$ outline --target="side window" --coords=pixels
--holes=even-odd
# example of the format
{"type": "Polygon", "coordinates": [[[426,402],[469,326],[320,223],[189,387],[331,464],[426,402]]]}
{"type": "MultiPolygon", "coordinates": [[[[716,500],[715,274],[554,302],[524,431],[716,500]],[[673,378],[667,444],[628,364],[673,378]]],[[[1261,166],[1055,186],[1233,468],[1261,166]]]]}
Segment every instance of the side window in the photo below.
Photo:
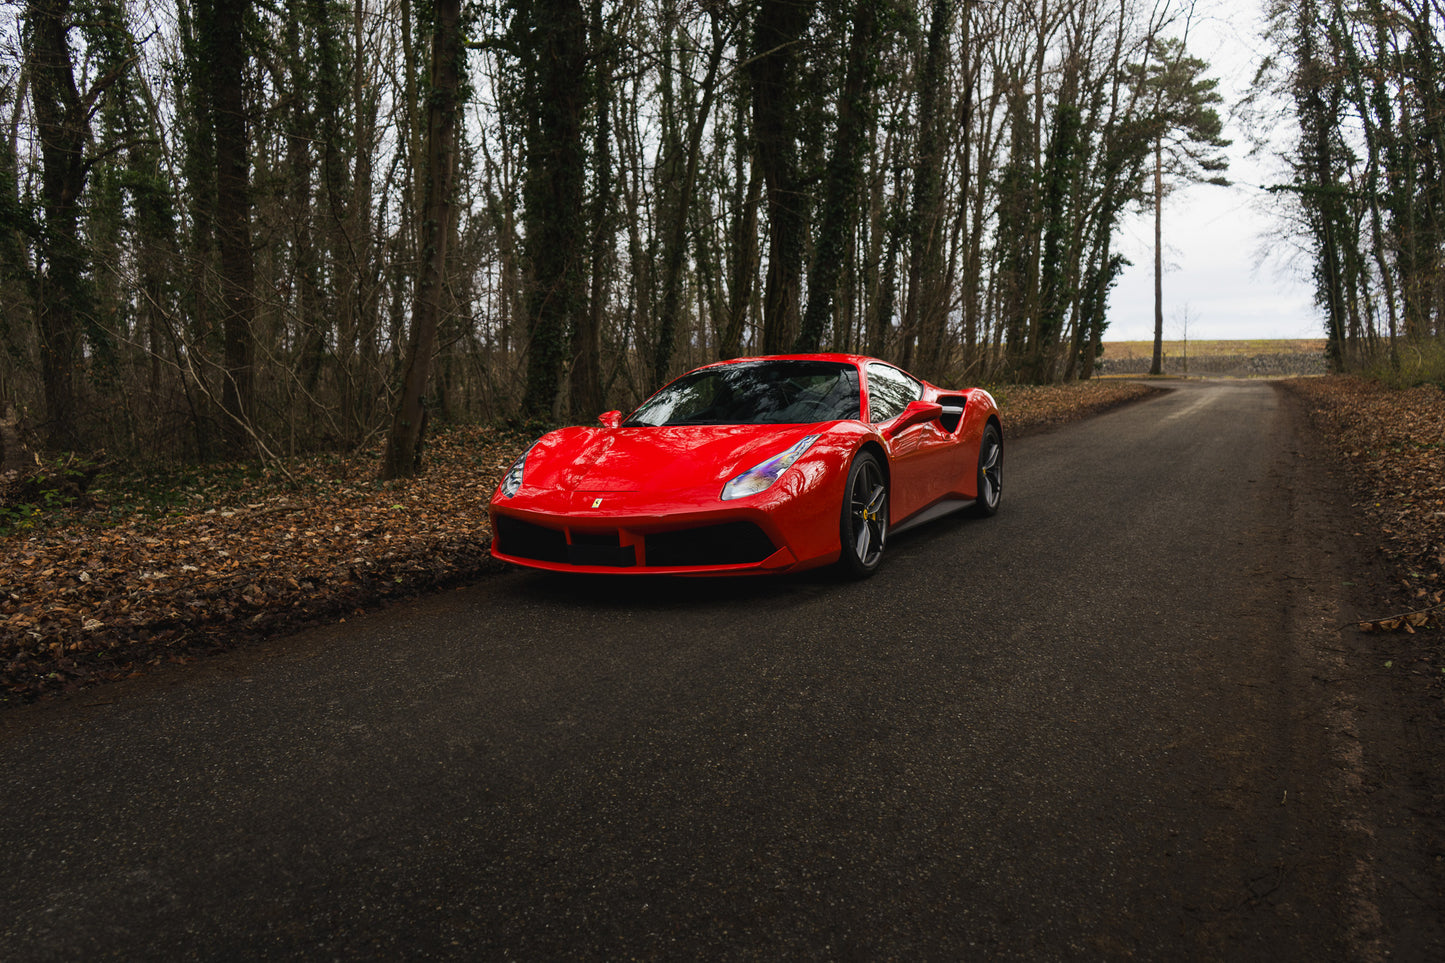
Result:
{"type": "Polygon", "coordinates": [[[922,385],[892,366],[874,363],[867,366],[869,409],[870,422],[876,424],[886,421],[900,414],[908,404],[922,396],[922,385]]]}

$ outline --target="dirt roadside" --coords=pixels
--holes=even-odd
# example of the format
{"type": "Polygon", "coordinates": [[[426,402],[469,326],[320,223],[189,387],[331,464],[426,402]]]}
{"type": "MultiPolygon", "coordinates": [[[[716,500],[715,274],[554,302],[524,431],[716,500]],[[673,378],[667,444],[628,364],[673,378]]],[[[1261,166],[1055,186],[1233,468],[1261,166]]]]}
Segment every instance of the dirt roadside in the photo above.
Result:
{"type": "Polygon", "coordinates": [[[1283,471],[1269,479],[1289,509],[1290,528],[1278,542],[1277,556],[1259,576],[1278,582],[1297,676],[1290,684],[1315,691],[1324,709],[1334,768],[1324,772],[1315,798],[1297,803],[1323,832],[1338,833],[1340,852],[1357,854],[1348,870],[1353,912],[1346,926],[1361,960],[1445,958],[1445,768],[1441,764],[1441,738],[1445,733],[1445,707],[1438,682],[1421,666],[1439,651],[1439,629],[1389,633],[1360,629],[1377,616],[1400,557],[1370,550],[1375,533],[1350,515],[1332,516],[1306,510],[1306,506],[1358,504],[1361,482],[1338,452],[1339,436],[1320,431],[1320,400],[1284,384],[1280,389],[1300,447],[1283,471]]]}

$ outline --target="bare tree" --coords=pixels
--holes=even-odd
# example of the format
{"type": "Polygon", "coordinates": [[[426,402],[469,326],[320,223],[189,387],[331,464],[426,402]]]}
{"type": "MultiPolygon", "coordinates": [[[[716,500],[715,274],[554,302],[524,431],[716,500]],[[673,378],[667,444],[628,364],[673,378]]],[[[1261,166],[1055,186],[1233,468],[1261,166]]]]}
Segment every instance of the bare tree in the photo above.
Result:
{"type": "Polygon", "coordinates": [[[114,76],[107,76],[83,93],[77,86],[70,38],[72,10],[70,0],[30,0],[25,11],[31,96],[42,158],[42,189],[44,217],[36,249],[39,270],[36,303],[42,377],[46,414],[45,433],[50,445],[69,448],[79,443],[76,418],[77,390],[75,376],[83,327],[90,309],[86,296],[87,251],[80,235],[79,218],[90,162],[86,152],[91,136],[90,121],[96,99],[114,76]]]}
{"type": "Polygon", "coordinates": [[[760,0],[753,29],[753,44],[749,61],[755,154],[766,192],[768,244],[766,285],[764,296],[762,351],[775,354],[789,346],[798,331],[806,212],[798,165],[798,97],[799,49],[812,13],[813,0],[760,0]]]}
{"type": "Polygon", "coordinates": [[[413,476],[420,467],[420,449],[427,416],[423,397],[429,380],[444,295],[448,247],[451,230],[458,121],[457,98],[463,52],[460,34],[460,0],[437,0],[432,35],[431,78],[427,117],[422,270],[417,279],[411,336],[407,351],[405,373],[380,475],[384,479],[413,476]]]}
{"type": "Polygon", "coordinates": [[[585,305],[585,225],[583,210],[585,166],[582,127],[586,98],[586,19],[579,0],[531,0],[519,4],[519,40],[528,92],[526,200],[526,258],[531,271],[528,305],[529,345],[527,359],[527,387],[522,407],[529,415],[555,418],[570,333],[585,305]]]}

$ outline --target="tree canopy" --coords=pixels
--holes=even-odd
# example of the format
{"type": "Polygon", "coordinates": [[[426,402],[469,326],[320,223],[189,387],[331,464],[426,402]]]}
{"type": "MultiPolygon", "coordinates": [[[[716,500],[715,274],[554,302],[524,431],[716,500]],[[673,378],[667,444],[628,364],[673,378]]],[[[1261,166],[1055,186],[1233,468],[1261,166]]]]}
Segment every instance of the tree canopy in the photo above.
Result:
{"type": "Polygon", "coordinates": [[[527,0],[425,4],[402,0],[293,0],[264,4],[193,1],[31,0],[0,15],[0,343],[5,361],[0,390],[57,444],[177,458],[355,447],[424,420],[590,419],[600,407],[629,407],[687,366],[740,353],[824,349],[877,353],[944,382],[1090,378],[1107,321],[1108,292],[1123,265],[1115,238],[1123,215],[1148,200],[1151,150],[1161,148],[1177,177],[1216,173],[1217,99],[1201,65],[1173,39],[1185,8],[1126,0],[751,2],[527,0]],[[455,103],[449,174],[441,168],[439,107],[455,103]],[[438,37],[455,33],[455,63],[438,73],[438,37]]]}
{"type": "Polygon", "coordinates": [[[1281,145],[1264,135],[1259,139],[1277,148],[1284,178],[1270,186],[1291,237],[1298,238],[1309,259],[1316,300],[1324,315],[1330,354],[1339,367],[1382,365],[1397,372],[1406,364],[1415,372],[1410,378],[1445,383],[1445,67],[1445,10],[1437,3],[1402,0],[1303,0],[1268,4],[1267,52],[1255,81],[1253,115],[1262,135],[1283,126],[1294,131],[1281,145]]]}

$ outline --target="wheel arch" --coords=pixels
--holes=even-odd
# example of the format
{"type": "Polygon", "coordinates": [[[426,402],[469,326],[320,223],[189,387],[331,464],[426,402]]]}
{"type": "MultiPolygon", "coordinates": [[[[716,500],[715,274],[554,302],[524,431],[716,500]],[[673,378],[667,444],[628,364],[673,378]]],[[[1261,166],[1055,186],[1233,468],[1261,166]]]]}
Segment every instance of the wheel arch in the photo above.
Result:
{"type": "Polygon", "coordinates": [[[880,463],[884,476],[885,483],[891,488],[891,468],[885,448],[875,439],[869,438],[862,443],[854,454],[853,460],[865,452],[873,454],[880,463]]]}

